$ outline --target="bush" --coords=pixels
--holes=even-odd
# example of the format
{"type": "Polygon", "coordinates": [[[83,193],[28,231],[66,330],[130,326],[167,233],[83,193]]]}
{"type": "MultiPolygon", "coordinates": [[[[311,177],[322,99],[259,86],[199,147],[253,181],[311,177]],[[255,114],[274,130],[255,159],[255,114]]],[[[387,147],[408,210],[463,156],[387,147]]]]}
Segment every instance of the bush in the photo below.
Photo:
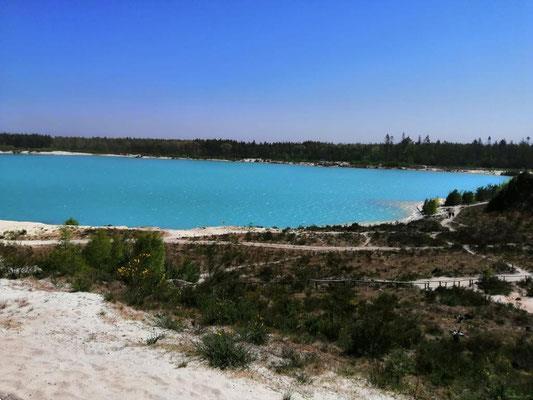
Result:
{"type": "Polygon", "coordinates": [[[469,191],[465,191],[462,195],[462,204],[473,204],[475,201],[475,196],[473,192],[469,191]]]}
{"type": "Polygon", "coordinates": [[[46,258],[41,263],[43,271],[50,273],[61,275],[74,275],[81,271],[86,271],[88,267],[82,254],[80,247],[72,244],[70,241],[70,233],[66,230],[62,230],[62,238],[60,242],[46,258]]]}
{"type": "Polygon", "coordinates": [[[202,323],[208,325],[225,325],[232,324],[238,321],[238,315],[235,303],[230,300],[218,299],[213,297],[209,297],[201,302],[200,308],[202,315],[202,323]]]}
{"type": "Polygon", "coordinates": [[[156,232],[146,232],[138,234],[133,249],[133,255],[136,256],[146,255],[145,260],[145,266],[154,276],[163,277],[165,270],[165,246],[160,234],[156,232]]]}
{"type": "Polygon", "coordinates": [[[479,187],[476,190],[475,199],[476,201],[481,202],[488,201],[495,197],[501,187],[500,185],[489,185],[485,186],[479,187]]]}
{"type": "Polygon", "coordinates": [[[117,269],[118,276],[127,284],[129,285],[127,295],[129,304],[141,304],[147,296],[161,296],[168,292],[165,282],[164,265],[165,250],[163,242],[159,234],[149,233],[147,234],[141,234],[137,239],[134,245],[133,256],[125,265],[117,269]]]}
{"type": "Polygon", "coordinates": [[[456,189],[449,193],[447,197],[444,205],[447,206],[456,206],[461,204],[462,202],[462,196],[460,192],[456,189]]]}
{"type": "Polygon", "coordinates": [[[42,270],[34,264],[34,257],[32,248],[29,246],[19,246],[5,245],[0,243],[0,278],[4,277],[12,279],[16,279],[25,276],[38,274],[42,270]]]}
{"type": "Polygon", "coordinates": [[[355,316],[355,322],[343,329],[340,336],[340,344],[349,355],[378,357],[388,352],[391,348],[398,347],[409,348],[421,338],[421,331],[417,320],[405,310],[398,310],[398,300],[394,295],[382,294],[372,302],[365,302],[360,305],[355,316]]]}
{"type": "Polygon", "coordinates": [[[197,346],[198,353],[203,359],[207,360],[210,366],[222,369],[231,368],[242,368],[246,366],[251,362],[252,358],[250,353],[243,345],[239,344],[234,335],[219,330],[219,332],[206,334],[197,346]]]}
{"type": "MultiPolygon", "coordinates": [[[[530,377],[518,374],[509,361],[510,354],[508,346],[504,342],[504,338],[500,335],[492,333],[474,333],[459,342],[448,339],[435,340],[422,342],[416,350],[416,374],[429,378],[431,383],[437,386],[448,387],[454,399],[484,400],[489,399],[499,400],[508,399],[529,399],[532,386],[530,377]]],[[[529,360],[530,353],[520,354],[517,348],[524,343],[517,342],[515,353],[519,357],[517,361],[527,368],[531,364],[529,360]]]]}
{"type": "Polygon", "coordinates": [[[316,359],[316,355],[312,353],[302,353],[296,352],[293,348],[289,347],[284,347],[281,354],[282,360],[280,363],[273,365],[274,369],[277,373],[285,374],[290,372],[296,369],[301,369],[311,362],[316,359]]]}
{"type": "Polygon", "coordinates": [[[455,307],[456,306],[481,306],[489,304],[491,302],[482,294],[469,289],[460,287],[452,287],[448,288],[440,287],[426,293],[426,299],[429,301],[436,301],[442,304],[455,307]]]}
{"type": "Polygon", "coordinates": [[[175,273],[175,278],[181,279],[188,282],[195,283],[199,282],[200,276],[200,270],[198,266],[194,263],[190,261],[185,261],[182,265],[175,273]]]}
{"type": "Polygon", "coordinates": [[[112,258],[111,252],[112,250],[112,243],[110,238],[106,232],[102,231],[98,231],[92,235],[88,243],[84,249],[83,254],[87,262],[91,267],[108,275],[112,274],[115,268],[112,258]]]}
{"type": "Polygon", "coordinates": [[[77,220],[72,217],[69,217],[64,223],[64,225],[75,226],[79,226],[79,222],[77,220]]]}
{"type": "Polygon", "coordinates": [[[209,325],[224,325],[233,324],[239,322],[244,322],[252,320],[258,313],[258,304],[245,298],[239,300],[235,300],[224,298],[219,298],[212,296],[210,296],[199,303],[202,314],[202,323],[209,325]]]}
{"type": "Polygon", "coordinates": [[[498,277],[489,272],[484,272],[480,280],[476,285],[487,294],[492,295],[507,295],[512,292],[513,285],[509,282],[498,279],[498,277]]]}
{"type": "Polygon", "coordinates": [[[267,342],[268,338],[268,329],[262,321],[258,320],[254,320],[242,328],[238,332],[240,337],[243,341],[257,345],[263,345],[267,342]]]}
{"type": "Polygon", "coordinates": [[[425,215],[430,216],[428,215],[433,215],[437,212],[439,204],[439,203],[438,199],[426,199],[422,207],[422,213],[425,215]]]}
{"type": "Polygon", "coordinates": [[[76,271],[70,280],[71,286],[73,291],[78,292],[89,292],[95,280],[94,270],[87,266],[88,265],[84,265],[76,271]]]}
{"type": "Polygon", "coordinates": [[[525,371],[533,371],[533,338],[529,336],[523,335],[515,342],[511,349],[512,363],[515,368],[521,369],[525,371]]]}
{"type": "Polygon", "coordinates": [[[155,325],[161,328],[175,331],[179,332],[183,330],[183,325],[181,322],[166,314],[157,314],[155,318],[155,325]]]}
{"type": "Polygon", "coordinates": [[[382,388],[392,388],[399,389],[402,385],[403,378],[408,375],[414,373],[415,369],[415,365],[414,361],[408,353],[401,349],[396,349],[386,356],[384,361],[376,361],[372,366],[370,373],[370,382],[375,385],[382,388]]]}

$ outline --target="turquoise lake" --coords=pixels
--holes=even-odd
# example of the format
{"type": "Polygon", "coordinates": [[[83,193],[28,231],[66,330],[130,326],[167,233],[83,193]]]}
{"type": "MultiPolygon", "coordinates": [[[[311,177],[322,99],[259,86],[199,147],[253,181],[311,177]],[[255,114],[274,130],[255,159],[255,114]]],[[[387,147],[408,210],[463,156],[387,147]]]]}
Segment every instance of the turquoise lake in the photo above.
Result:
{"type": "Polygon", "coordinates": [[[189,228],[206,226],[243,225],[290,227],[358,222],[370,222],[401,219],[407,216],[406,202],[422,201],[429,197],[444,197],[451,189],[472,190],[479,186],[504,182],[508,178],[488,175],[460,173],[320,167],[215,161],[140,159],[121,157],[87,156],[0,155],[0,219],[60,223],[72,216],[85,225],[158,226],[168,228],[189,228]]]}

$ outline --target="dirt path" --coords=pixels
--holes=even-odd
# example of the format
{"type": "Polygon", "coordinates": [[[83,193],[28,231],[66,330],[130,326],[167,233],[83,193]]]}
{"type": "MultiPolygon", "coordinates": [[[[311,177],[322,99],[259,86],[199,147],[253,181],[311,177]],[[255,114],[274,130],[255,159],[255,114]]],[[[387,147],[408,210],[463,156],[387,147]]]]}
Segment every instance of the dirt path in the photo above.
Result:
{"type": "Polygon", "coordinates": [[[410,247],[369,246],[330,246],[308,245],[298,245],[286,243],[251,242],[242,241],[240,242],[220,241],[212,240],[196,240],[192,241],[180,239],[170,241],[171,243],[188,244],[196,243],[206,245],[233,245],[249,247],[255,247],[279,249],[318,252],[353,252],[376,251],[387,251],[396,252],[402,250],[410,250],[414,249],[419,250],[425,250],[444,249],[444,246],[432,246],[410,247]]]}
{"type": "Polygon", "coordinates": [[[451,225],[455,220],[461,211],[466,208],[484,205],[489,203],[487,202],[479,202],[474,204],[468,205],[462,205],[447,207],[445,208],[452,212],[452,216],[447,216],[449,211],[444,211],[445,218],[441,220],[441,225],[445,228],[452,232],[457,230],[451,225]]]}
{"type": "MultiPolygon", "coordinates": [[[[226,246],[231,245],[250,247],[256,247],[289,250],[309,251],[314,252],[349,252],[372,251],[389,251],[394,252],[402,250],[413,250],[411,249],[421,250],[444,249],[444,246],[399,247],[383,246],[368,246],[364,245],[358,246],[331,246],[309,245],[298,245],[286,243],[251,242],[241,241],[237,242],[214,240],[196,240],[169,238],[164,237],[163,239],[166,243],[185,244],[218,245],[226,246]]],[[[58,244],[60,240],[0,240],[1,244],[38,247],[41,246],[52,246],[58,244]]],[[[87,243],[89,239],[81,239],[77,240],[71,240],[71,243],[83,245],[87,243]]]]}

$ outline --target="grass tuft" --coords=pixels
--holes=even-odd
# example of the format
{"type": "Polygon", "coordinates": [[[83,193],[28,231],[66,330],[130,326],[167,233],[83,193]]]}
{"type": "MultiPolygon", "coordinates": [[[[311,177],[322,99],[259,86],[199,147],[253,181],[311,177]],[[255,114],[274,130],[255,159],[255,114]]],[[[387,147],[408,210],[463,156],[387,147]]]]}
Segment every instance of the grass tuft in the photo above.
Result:
{"type": "Polygon", "coordinates": [[[240,344],[234,335],[221,331],[217,331],[219,332],[206,334],[197,346],[197,352],[203,359],[207,360],[210,366],[222,369],[233,368],[242,368],[247,366],[252,360],[252,354],[241,344],[240,344]]]}

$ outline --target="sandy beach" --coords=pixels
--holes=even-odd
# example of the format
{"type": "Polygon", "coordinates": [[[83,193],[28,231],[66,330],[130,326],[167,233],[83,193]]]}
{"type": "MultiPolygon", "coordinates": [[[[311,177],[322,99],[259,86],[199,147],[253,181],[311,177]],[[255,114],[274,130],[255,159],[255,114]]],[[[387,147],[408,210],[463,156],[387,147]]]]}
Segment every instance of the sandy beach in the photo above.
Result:
{"type": "MultiPolygon", "coordinates": [[[[74,231],[82,231],[96,229],[123,230],[146,230],[160,232],[164,238],[170,241],[177,239],[197,238],[209,236],[216,236],[230,234],[244,234],[248,232],[263,232],[267,230],[274,231],[278,230],[272,228],[227,226],[215,227],[206,227],[187,229],[165,229],[154,227],[137,227],[115,226],[91,226],[82,225],[78,226],[70,226],[74,231]]],[[[8,233],[19,233],[25,230],[24,239],[37,239],[45,237],[53,238],[58,236],[59,232],[64,225],[25,221],[20,221],[0,220],[0,235],[8,233]]]]}

